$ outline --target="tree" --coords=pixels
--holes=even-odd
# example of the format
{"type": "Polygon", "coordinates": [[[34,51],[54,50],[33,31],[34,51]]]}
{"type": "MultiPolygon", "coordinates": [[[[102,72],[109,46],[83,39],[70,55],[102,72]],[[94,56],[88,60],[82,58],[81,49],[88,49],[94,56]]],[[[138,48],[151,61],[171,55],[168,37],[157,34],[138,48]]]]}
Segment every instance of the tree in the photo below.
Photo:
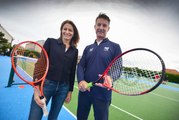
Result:
{"type": "Polygon", "coordinates": [[[5,37],[4,39],[4,33],[0,32],[0,44],[7,43],[8,43],[8,41],[5,37]]]}
{"type": "Polygon", "coordinates": [[[4,54],[7,53],[8,48],[10,50],[11,45],[10,47],[10,43],[7,42],[9,41],[5,38],[4,37],[4,33],[0,32],[0,54],[4,54]]]}

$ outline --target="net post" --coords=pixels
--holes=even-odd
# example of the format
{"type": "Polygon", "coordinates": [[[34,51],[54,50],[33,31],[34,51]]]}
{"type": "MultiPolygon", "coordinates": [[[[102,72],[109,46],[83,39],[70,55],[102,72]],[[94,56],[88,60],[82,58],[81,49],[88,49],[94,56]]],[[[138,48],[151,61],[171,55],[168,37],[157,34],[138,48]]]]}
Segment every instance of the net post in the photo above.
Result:
{"type": "Polygon", "coordinates": [[[11,69],[9,77],[8,83],[6,87],[11,87],[13,82],[14,75],[14,71],[11,65],[11,69]]]}

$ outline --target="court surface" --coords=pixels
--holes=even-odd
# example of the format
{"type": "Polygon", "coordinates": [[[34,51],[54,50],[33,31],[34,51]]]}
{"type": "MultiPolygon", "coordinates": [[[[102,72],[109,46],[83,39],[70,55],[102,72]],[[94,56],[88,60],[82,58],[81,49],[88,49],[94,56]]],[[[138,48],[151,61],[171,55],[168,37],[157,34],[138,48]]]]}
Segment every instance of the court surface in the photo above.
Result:
{"type": "MultiPolygon", "coordinates": [[[[9,75],[11,67],[10,60],[10,58],[6,56],[0,56],[0,96],[0,120],[27,120],[30,107],[31,98],[33,93],[33,88],[29,85],[23,85],[25,84],[19,85],[13,85],[10,87],[6,87],[8,83],[9,75]]],[[[60,120],[76,120],[76,116],[72,113],[64,106],[63,107],[58,118],[60,120]]],[[[13,83],[23,83],[15,74],[14,78],[15,82],[13,83]]],[[[46,120],[47,118],[45,117],[44,116],[42,120],[46,120]]],[[[49,110],[49,105],[48,108],[49,110]]]]}
{"type": "MultiPolygon", "coordinates": [[[[179,84],[167,83],[166,85],[164,84],[160,85],[157,89],[150,93],[144,95],[138,96],[126,96],[113,93],[113,97],[112,102],[110,108],[109,116],[109,120],[179,120],[178,109],[179,111],[179,84]]],[[[0,120],[27,120],[30,104],[31,96],[32,98],[33,88],[28,85],[14,85],[10,87],[6,88],[8,82],[10,70],[11,69],[10,58],[6,56],[0,56],[0,120]]],[[[78,91],[77,86],[77,82],[75,82],[75,86],[74,91],[72,96],[72,100],[70,104],[64,104],[64,107],[62,109],[58,118],[60,120],[74,120],[76,119],[77,99],[78,91]]],[[[14,79],[16,83],[23,82],[15,75],[14,79]]],[[[92,109],[89,116],[89,120],[93,120],[93,111],[92,109]]],[[[46,120],[45,116],[42,120],[46,120]]],[[[48,108],[49,110],[49,105],[48,108]]]]}

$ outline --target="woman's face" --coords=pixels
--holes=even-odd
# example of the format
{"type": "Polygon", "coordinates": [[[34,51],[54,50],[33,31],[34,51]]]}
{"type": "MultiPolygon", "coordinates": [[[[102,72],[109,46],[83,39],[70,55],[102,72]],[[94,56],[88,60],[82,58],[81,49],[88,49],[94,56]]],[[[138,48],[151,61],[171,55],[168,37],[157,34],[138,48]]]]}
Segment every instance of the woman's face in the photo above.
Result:
{"type": "Polygon", "coordinates": [[[71,24],[67,23],[63,26],[62,31],[62,39],[65,40],[71,40],[74,34],[73,26],[71,24]]]}

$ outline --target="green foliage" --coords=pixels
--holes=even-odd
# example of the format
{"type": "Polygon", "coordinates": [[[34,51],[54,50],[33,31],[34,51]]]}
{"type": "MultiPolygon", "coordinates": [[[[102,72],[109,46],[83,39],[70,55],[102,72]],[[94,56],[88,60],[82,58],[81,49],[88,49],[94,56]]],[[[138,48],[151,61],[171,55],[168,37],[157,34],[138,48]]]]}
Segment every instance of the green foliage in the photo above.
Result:
{"type": "Polygon", "coordinates": [[[24,56],[35,58],[38,58],[40,55],[40,53],[36,51],[29,50],[25,50],[24,56]]]}
{"type": "Polygon", "coordinates": [[[0,53],[6,53],[8,48],[10,51],[10,43],[8,43],[8,40],[4,38],[4,33],[0,32],[0,53]]]}
{"type": "Polygon", "coordinates": [[[0,44],[4,43],[8,43],[8,40],[4,38],[4,33],[0,32],[0,44]]]}
{"type": "Polygon", "coordinates": [[[166,73],[168,81],[171,82],[179,83],[179,75],[177,74],[166,73]]]}
{"type": "Polygon", "coordinates": [[[155,75],[159,74],[158,73],[157,71],[153,71],[142,69],[137,68],[139,67],[132,67],[134,68],[130,67],[123,67],[124,71],[128,73],[126,74],[131,74],[132,75],[135,70],[137,72],[134,72],[138,74],[138,76],[149,77],[153,76],[154,80],[155,79],[155,75]]]}

